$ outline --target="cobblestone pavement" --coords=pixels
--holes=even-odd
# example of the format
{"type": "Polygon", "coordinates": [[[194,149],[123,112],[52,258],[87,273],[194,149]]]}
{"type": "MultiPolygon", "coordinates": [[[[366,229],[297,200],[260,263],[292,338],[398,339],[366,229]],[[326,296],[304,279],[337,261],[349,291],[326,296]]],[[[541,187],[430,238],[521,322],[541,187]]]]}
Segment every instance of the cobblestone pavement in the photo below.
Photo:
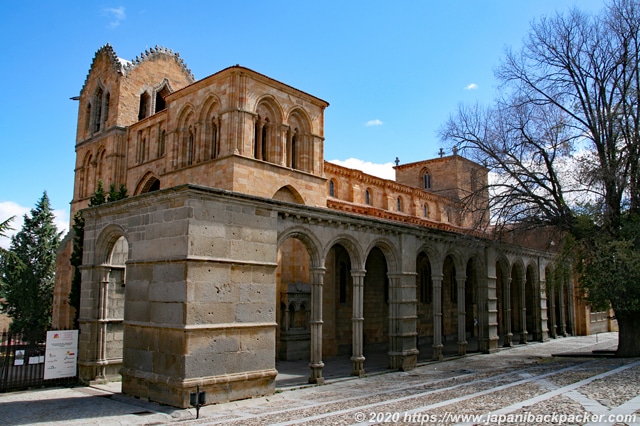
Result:
{"type": "Polygon", "coordinates": [[[279,391],[272,396],[202,407],[199,420],[195,418],[195,409],[181,410],[141,401],[113,392],[113,387],[34,391],[0,395],[0,424],[58,424],[131,425],[175,423],[187,425],[349,425],[390,424],[414,425],[423,424],[616,424],[640,424],[640,358],[620,359],[593,356],[587,357],[578,354],[593,354],[593,350],[614,349],[617,343],[617,332],[593,336],[562,338],[543,343],[521,345],[492,354],[479,354],[423,365],[409,372],[394,372],[374,375],[361,379],[335,380],[323,386],[311,386],[279,391]]]}

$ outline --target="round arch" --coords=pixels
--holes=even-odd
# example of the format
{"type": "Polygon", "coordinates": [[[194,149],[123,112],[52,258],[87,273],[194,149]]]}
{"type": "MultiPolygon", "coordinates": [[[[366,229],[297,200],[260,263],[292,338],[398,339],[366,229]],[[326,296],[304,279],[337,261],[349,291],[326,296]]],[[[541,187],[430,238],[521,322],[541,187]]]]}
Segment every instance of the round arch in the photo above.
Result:
{"type": "Polygon", "coordinates": [[[291,185],[285,185],[280,188],[276,191],[272,197],[272,199],[282,201],[305,205],[305,201],[301,195],[296,189],[296,188],[291,185]]]}
{"type": "Polygon", "coordinates": [[[297,106],[289,111],[286,121],[292,129],[293,128],[298,127],[299,131],[307,134],[312,132],[311,120],[307,112],[302,107],[297,106]]]}
{"type": "Polygon", "coordinates": [[[304,246],[305,246],[310,257],[311,267],[321,267],[323,264],[320,254],[322,251],[322,245],[317,237],[310,229],[299,226],[293,226],[295,227],[288,228],[279,233],[277,241],[277,247],[280,248],[285,241],[290,238],[295,238],[302,242],[304,246]]]}
{"type": "Polygon", "coordinates": [[[153,173],[149,171],[149,172],[145,173],[136,186],[134,193],[134,195],[137,195],[155,191],[160,189],[160,181],[153,173]]]}
{"type": "Polygon", "coordinates": [[[124,229],[119,225],[111,224],[103,228],[96,240],[96,243],[94,255],[94,265],[108,264],[112,253],[113,248],[117,241],[123,236],[127,242],[127,251],[130,251],[130,246],[129,239],[124,229]]]}
{"type": "MultiPolygon", "coordinates": [[[[366,260],[373,249],[376,248],[380,249],[386,258],[388,270],[390,272],[398,272],[399,268],[399,264],[398,260],[400,257],[397,248],[394,244],[387,239],[383,238],[377,238],[371,242],[364,252],[364,261],[366,264],[366,260]]],[[[362,264],[362,268],[364,269],[364,264],[362,264]]]]}
{"type": "Polygon", "coordinates": [[[211,119],[217,112],[220,108],[221,102],[218,96],[214,94],[210,94],[203,103],[198,115],[199,117],[199,121],[203,122],[211,119]]]}
{"type": "Polygon", "coordinates": [[[274,124],[279,124],[283,122],[282,117],[284,116],[283,109],[274,97],[270,95],[266,94],[257,99],[255,103],[254,108],[255,113],[259,115],[263,114],[263,118],[271,116],[274,124]]]}
{"type": "Polygon", "coordinates": [[[362,249],[359,243],[355,238],[350,235],[346,234],[338,234],[332,238],[326,243],[324,252],[323,252],[321,257],[326,258],[328,254],[332,247],[338,244],[342,245],[347,251],[352,262],[352,265],[359,267],[364,264],[363,261],[363,254],[362,249]]]}

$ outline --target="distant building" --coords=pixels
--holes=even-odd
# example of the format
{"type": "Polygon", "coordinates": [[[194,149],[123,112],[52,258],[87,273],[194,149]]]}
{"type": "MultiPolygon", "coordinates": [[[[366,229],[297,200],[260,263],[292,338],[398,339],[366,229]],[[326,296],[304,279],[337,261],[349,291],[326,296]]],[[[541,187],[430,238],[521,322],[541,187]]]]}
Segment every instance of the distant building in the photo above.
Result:
{"type": "MultiPolygon", "coordinates": [[[[411,370],[419,358],[441,359],[452,346],[457,355],[472,351],[492,352],[498,348],[575,332],[574,292],[571,279],[545,249],[497,241],[474,226],[487,221],[486,196],[478,198],[473,214],[464,209],[462,198],[486,184],[488,170],[456,154],[395,166],[396,181],[386,180],[324,161],[324,112],[328,102],[237,64],[197,81],[176,52],[153,47],[131,63],[118,58],[110,45],[98,49],[79,97],[75,181],[71,213],[84,209],[85,226],[80,325],[79,372],[84,381],[120,379],[125,393],[180,407],[189,406],[189,395],[199,385],[211,403],[274,393],[277,360],[308,359],[310,382],[323,383],[323,366],[341,356],[351,359],[354,376],[366,373],[368,353],[385,352],[391,368],[411,370]],[[100,180],[105,186],[125,184],[131,196],[124,200],[85,209],[100,180]]],[[[57,327],[70,327],[72,314],[66,301],[72,271],[68,261],[72,244],[68,237],[59,253],[55,308],[57,327]]]]}

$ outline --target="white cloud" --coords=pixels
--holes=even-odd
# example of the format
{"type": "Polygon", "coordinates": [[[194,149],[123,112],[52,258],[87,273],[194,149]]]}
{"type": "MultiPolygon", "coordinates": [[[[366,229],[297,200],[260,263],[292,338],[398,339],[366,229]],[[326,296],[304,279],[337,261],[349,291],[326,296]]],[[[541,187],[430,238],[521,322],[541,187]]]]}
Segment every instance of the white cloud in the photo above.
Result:
{"type": "Polygon", "coordinates": [[[394,163],[390,162],[382,164],[377,164],[354,158],[350,158],[344,161],[340,160],[331,160],[328,162],[341,166],[362,171],[365,173],[385,179],[390,180],[395,180],[395,170],[393,169],[394,163]]]}
{"type": "MultiPolygon", "coordinates": [[[[6,232],[7,237],[0,237],[0,247],[7,249],[10,245],[11,241],[11,236],[15,235],[18,231],[22,229],[25,214],[29,214],[32,207],[25,207],[11,201],[0,202],[0,223],[15,215],[13,220],[9,224],[12,229],[11,229],[6,232]]],[[[54,210],[53,212],[55,216],[54,223],[59,231],[63,232],[63,237],[69,229],[69,212],[65,210],[54,210]]]]}
{"type": "Polygon", "coordinates": [[[475,83],[471,83],[465,87],[465,90],[477,90],[479,88],[477,84],[475,83]]]}
{"type": "Polygon", "coordinates": [[[111,17],[112,19],[108,26],[110,28],[114,28],[120,25],[120,22],[126,18],[125,9],[123,6],[116,8],[107,8],[103,9],[103,14],[111,17]]]}
{"type": "Polygon", "coordinates": [[[373,119],[375,120],[370,120],[365,123],[365,126],[369,127],[374,126],[379,126],[383,124],[383,122],[382,121],[378,119],[373,119]]]}

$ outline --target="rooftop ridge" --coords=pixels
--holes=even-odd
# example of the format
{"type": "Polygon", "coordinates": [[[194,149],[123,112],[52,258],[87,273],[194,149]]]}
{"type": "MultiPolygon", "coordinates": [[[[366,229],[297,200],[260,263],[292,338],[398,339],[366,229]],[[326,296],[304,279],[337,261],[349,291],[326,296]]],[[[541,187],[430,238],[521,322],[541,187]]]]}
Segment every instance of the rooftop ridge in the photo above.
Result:
{"type": "Polygon", "coordinates": [[[146,61],[151,59],[156,56],[163,55],[173,56],[178,63],[189,76],[192,82],[195,82],[195,77],[182,58],[179,53],[163,46],[157,46],[147,49],[134,59],[130,61],[118,57],[115,51],[110,43],[106,43],[97,50],[95,54],[81,90],[83,91],[89,78],[90,73],[94,66],[96,61],[100,55],[106,54],[112,64],[114,71],[121,75],[125,75],[130,72],[138,66],[146,61]]]}
{"type": "Polygon", "coordinates": [[[157,45],[148,49],[147,49],[134,59],[126,63],[123,67],[124,72],[126,73],[130,72],[138,66],[146,61],[151,59],[156,56],[161,55],[166,55],[173,56],[174,58],[182,68],[189,76],[193,83],[195,78],[191,70],[187,66],[185,62],[178,52],[176,52],[166,47],[157,45]]]}
{"type": "Polygon", "coordinates": [[[123,68],[122,61],[117,56],[112,46],[108,43],[99,48],[94,55],[93,59],[86,77],[82,87],[81,92],[83,91],[88,81],[90,73],[94,66],[97,59],[100,55],[105,54],[109,57],[111,63],[115,71],[120,74],[123,74],[123,68]]]}

